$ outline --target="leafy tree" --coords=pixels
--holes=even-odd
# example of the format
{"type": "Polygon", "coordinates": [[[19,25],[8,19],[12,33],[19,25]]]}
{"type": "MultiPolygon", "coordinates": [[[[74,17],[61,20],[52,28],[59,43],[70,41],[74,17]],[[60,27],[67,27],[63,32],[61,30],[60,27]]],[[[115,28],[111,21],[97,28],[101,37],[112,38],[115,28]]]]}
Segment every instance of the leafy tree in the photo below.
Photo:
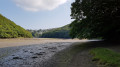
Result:
{"type": "Polygon", "coordinates": [[[99,37],[103,39],[112,40],[116,40],[120,39],[120,1],[118,0],[74,0],[76,1],[72,3],[71,11],[71,15],[72,19],[76,19],[71,23],[70,28],[71,26],[71,30],[70,34],[72,37],[73,38],[77,37],[78,38],[99,38],[99,37]]]}

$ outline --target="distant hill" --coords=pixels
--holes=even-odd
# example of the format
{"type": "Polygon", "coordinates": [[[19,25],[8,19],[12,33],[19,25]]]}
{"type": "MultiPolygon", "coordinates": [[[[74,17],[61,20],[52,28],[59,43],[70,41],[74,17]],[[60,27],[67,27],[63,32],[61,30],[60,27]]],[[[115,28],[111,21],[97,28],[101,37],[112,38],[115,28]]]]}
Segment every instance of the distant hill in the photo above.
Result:
{"type": "Polygon", "coordinates": [[[32,34],[28,31],[27,31],[23,28],[17,25],[13,22],[0,14],[0,38],[12,38],[23,37],[28,38],[32,37],[32,34]]]}
{"type": "Polygon", "coordinates": [[[70,31],[69,25],[65,25],[65,26],[58,28],[49,29],[41,30],[43,29],[37,30],[27,30],[30,31],[32,33],[33,37],[40,38],[70,38],[69,33],[69,29],[70,31]]]}

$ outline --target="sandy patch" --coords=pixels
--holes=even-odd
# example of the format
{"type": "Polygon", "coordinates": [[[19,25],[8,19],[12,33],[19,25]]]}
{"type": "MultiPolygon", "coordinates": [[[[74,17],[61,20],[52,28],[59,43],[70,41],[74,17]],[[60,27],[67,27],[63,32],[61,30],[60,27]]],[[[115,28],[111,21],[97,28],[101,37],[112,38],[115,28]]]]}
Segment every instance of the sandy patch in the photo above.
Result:
{"type": "Polygon", "coordinates": [[[23,38],[19,39],[0,39],[0,48],[8,47],[19,46],[27,45],[40,44],[54,42],[83,42],[87,40],[82,40],[76,39],[72,40],[74,39],[60,39],[46,38],[27,38],[21,39],[23,38]]]}

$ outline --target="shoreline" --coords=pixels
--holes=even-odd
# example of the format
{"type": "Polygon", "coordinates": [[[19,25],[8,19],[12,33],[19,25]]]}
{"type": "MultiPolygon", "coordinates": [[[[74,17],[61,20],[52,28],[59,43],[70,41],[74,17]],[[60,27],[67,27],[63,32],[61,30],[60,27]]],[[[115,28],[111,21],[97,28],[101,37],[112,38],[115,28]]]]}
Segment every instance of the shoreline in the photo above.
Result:
{"type": "Polygon", "coordinates": [[[41,44],[55,42],[85,42],[89,40],[85,40],[73,39],[62,39],[48,38],[16,38],[14,39],[0,39],[0,48],[10,47],[19,46],[30,45],[39,44],[37,45],[41,44]]]}

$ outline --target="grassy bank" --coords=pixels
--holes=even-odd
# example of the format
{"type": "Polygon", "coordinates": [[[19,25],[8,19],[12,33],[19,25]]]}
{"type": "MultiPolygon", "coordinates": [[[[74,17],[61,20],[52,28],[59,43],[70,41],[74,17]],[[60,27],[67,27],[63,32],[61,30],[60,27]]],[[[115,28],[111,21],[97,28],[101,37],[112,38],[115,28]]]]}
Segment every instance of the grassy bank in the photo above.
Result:
{"type": "Polygon", "coordinates": [[[105,48],[95,48],[90,51],[90,52],[94,57],[93,56],[93,61],[96,61],[98,64],[103,66],[104,67],[120,67],[120,53],[117,53],[109,49],[105,48]]]}

